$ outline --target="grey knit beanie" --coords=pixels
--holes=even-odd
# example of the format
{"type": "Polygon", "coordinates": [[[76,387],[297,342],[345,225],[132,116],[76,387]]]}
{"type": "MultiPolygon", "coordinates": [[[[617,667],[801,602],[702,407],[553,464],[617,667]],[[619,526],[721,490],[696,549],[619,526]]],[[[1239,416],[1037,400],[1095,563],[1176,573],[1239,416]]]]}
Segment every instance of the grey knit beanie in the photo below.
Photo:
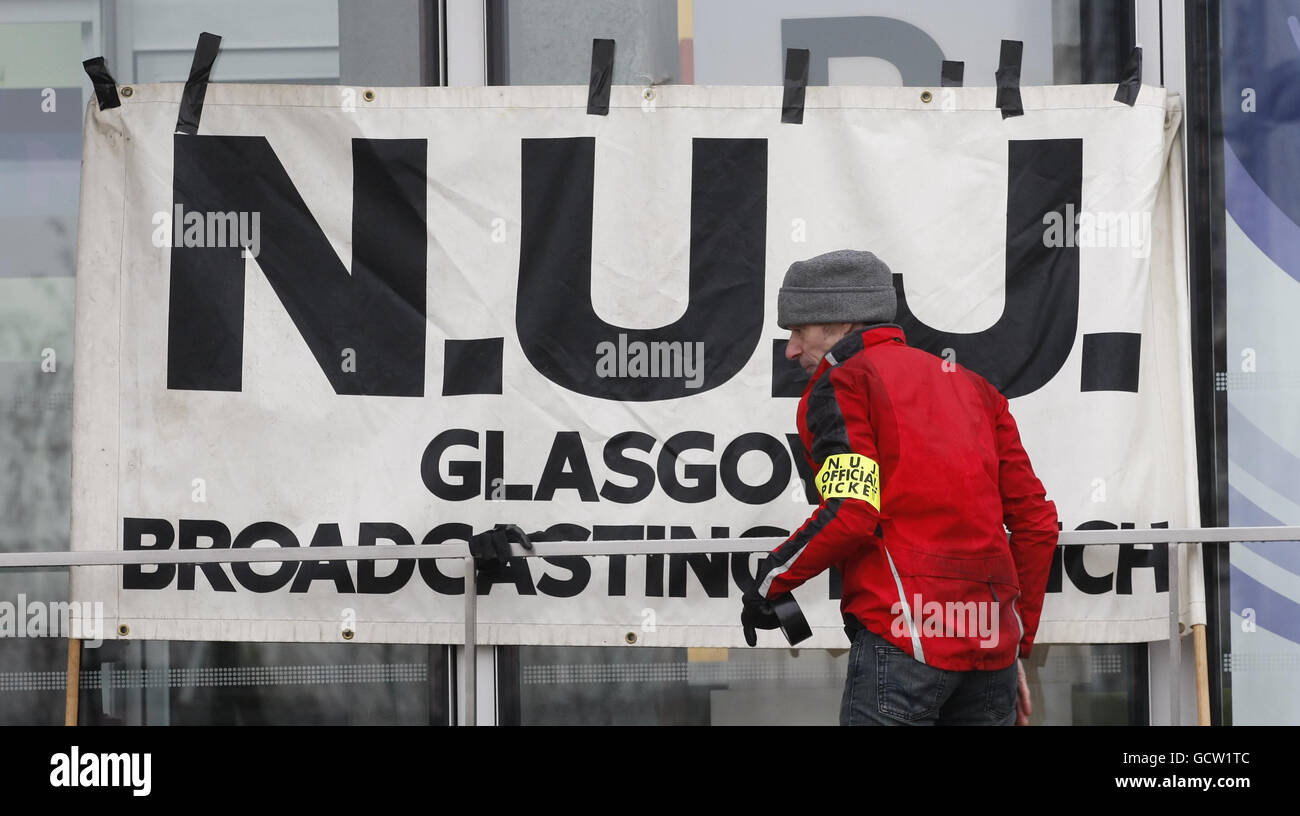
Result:
{"type": "Polygon", "coordinates": [[[842,249],[793,263],[788,269],[778,294],[777,323],[781,328],[788,329],[795,325],[845,322],[884,323],[893,322],[896,316],[897,300],[890,269],[870,251],[842,249]]]}

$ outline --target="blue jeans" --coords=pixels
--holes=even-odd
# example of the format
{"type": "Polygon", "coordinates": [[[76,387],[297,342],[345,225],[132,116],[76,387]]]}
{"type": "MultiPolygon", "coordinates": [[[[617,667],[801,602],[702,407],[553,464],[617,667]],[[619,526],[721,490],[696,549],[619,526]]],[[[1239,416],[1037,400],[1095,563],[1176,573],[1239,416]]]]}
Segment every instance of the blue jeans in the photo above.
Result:
{"type": "Polygon", "coordinates": [[[1015,662],[1003,670],[958,672],[940,669],[918,662],[907,653],[865,628],[854,635],[849,657],[849,668],[842,700],[840,725],[1013,725],[1016,719],[1017,671],[1015,662]]]}

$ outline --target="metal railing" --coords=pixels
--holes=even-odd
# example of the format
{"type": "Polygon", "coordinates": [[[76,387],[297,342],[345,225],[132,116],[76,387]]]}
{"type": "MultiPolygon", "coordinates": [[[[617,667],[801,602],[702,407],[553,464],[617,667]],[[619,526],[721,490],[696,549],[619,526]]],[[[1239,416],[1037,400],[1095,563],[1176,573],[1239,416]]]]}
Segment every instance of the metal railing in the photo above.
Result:
{"type": "MultiPolygon", "coordinates": [[[[344,548],[348,553],[329,556],[322,547],[278,548],[44,552],[0,553],[0,569],[28,569],[52,567],[183,564],[400,560],[421,559],[461,559],[465,566],[465,603],[464,624],[466,725],[477,725],[477,582],[467,543],[426,545],[380,545],[344,548]]],[[[1300,541],[1300,526],[1061,531],[1058,546],[1115,546],[1127,544],[1169,544],[1170,723],[1181,724],[1179,697],[1181,654],[1180,622],[1181,590],[1178,559],[1182,544],[1281,541],[1300,541]]],[[[768,552],[786,540],[782,537],[760,538],[535,542],[531,551],[512,543],[512,557],[529,557],[768,552]]]]}

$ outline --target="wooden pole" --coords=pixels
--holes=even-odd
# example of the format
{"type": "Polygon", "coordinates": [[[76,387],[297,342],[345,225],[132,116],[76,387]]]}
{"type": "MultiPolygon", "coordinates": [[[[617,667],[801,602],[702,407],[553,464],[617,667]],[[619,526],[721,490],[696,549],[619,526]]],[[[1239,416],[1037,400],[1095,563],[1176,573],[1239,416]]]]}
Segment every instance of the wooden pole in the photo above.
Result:
{"type": "Polygon", "coordinates": [[[69,638],[68,643],[67,675],[65,705],[65,726],[74,726],[78,724],[79,685],[81,657],[81,638],[69,638]]]}
{"type": "Polygon", "coordinates": [[[1198,724],[1202,726],[1211,726],[1210,699],[1208,676],[1208,666],[1206,628],[1205,624],[1195,624],[1193,628],[1197,698],[1198,724]]]}

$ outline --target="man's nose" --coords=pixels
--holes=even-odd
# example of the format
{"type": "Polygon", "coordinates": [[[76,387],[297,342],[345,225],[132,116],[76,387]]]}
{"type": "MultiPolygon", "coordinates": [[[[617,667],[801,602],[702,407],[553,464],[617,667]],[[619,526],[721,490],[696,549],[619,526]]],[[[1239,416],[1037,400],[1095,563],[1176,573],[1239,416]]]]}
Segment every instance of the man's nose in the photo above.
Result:
{"type": "Polygon", "coordinates": [[[801,354],[801,349],[794,339],[795,338],[790,338],[787,342],[785,353],[786,358],[789,360],[796,360],[801,354]]]}

